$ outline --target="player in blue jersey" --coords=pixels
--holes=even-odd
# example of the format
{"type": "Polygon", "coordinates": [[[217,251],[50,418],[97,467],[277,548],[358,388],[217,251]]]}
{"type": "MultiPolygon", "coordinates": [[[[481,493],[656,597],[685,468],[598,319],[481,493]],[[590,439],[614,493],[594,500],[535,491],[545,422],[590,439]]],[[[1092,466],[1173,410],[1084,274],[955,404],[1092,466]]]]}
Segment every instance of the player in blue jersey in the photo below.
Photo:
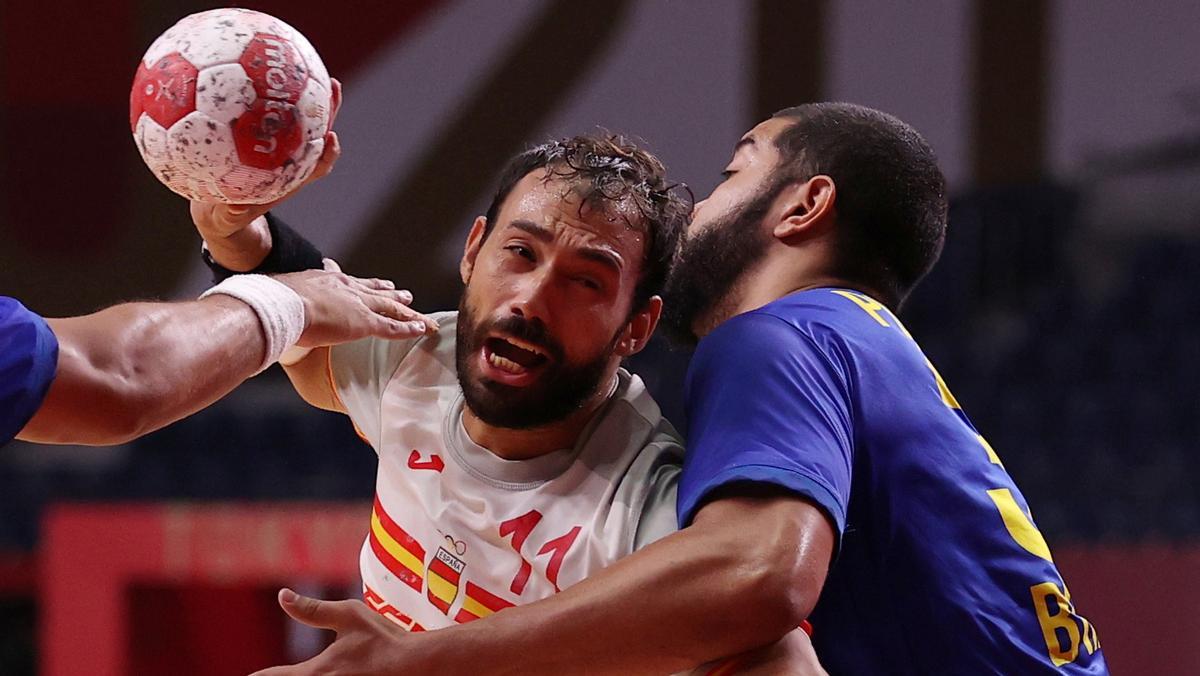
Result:
{"type": "MultiPolygon", "coordinates": [[[[699,343],[687,380],[688,446],[679,495],[681,529],[552,597],[456,627],[414,636],[384,631],[345,602],[292,601],[291,615],[338,631],[339,665],[360,673],[397,673],[422,664],[445,674],[566,673],[582,662],[595,674],[661,673],[775,641],[809,617],[820,662],[834,674],[1107,674],[1097,632],[1076,608],[1023,498],[989,444],[975,431],[948,388],[893,313],[940,254],[946,227],[945,181],[925,140],[889,114],[847,104],[816,104],[786,110],[757,126],[739,141],[722,183],[698,207],[667,288],[663,317],[676,335],[699,343]]],[[[316,673],[301,666],[269,671],[280,676],[316,673]]]]}
{"type": "Polygon", "coordinates": [[[44,320],[14,299],[0,296],[0,447],[15,437],[28,441],[100,445],[121,443],[163,426],[203,408],[273,362],[288,345],[319,345],[346,342],[370,335],[393,338],[422,334],[427,320],[406,307],[412,296],[381,280],[359,280],[337,272],[312,270],[273,278],[250,276],[251,283],[239,282],[201,300],[181,303],[126,303],[83,317],[44,320]]]}
{"type": "Polygon", "coordinates": [[[945,184],[930,148],[913,129],[885,113],[849,104],[812,104],[782,111],[741,138],[721,184],[698,206],[665,295],[665,326],[683,339],[701,337],[687,382],[688,451],[679,494],[679,518],[685,527],[721,500],[775,493],[799,499],[824,517],[807,523],[799,540],[816,542],[807,577],[797,575],[802,594],[813,602],[814,643],[824,666],[833,673],[964,674],[1106,673],[1096,629],[1079,613],[1021,494],[986,440],[978,434],[937,372],[893,312],[939,257],[946,228],[945,184]]]}

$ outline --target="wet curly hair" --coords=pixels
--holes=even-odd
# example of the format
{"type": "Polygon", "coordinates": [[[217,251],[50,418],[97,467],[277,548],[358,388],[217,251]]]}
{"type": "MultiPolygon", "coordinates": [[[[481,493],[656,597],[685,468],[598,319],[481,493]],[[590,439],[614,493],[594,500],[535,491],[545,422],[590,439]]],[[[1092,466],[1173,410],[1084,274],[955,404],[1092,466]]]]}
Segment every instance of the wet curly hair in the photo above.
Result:
{"type": "Polygon", "coordinates": [[[614,214],[627,214],[629,205],[635,207],[637,216],[628,225],[646,234],[644,265],[635,290],[632,309],[637,312],[652,296],[661,292],[681,237],[690,218],[694,199],[686,185],[668,182],[663,162],[630,139],[619,134],[601,133],[548,141],[528,149],[513,157],[503,171],[497,190],[486,213],[485,240],[497,222],[500,209],[516,184],[531,172],[546,168],[545,181],[560,180],[581,197],[580,208],[598,208],[614,214]]]}

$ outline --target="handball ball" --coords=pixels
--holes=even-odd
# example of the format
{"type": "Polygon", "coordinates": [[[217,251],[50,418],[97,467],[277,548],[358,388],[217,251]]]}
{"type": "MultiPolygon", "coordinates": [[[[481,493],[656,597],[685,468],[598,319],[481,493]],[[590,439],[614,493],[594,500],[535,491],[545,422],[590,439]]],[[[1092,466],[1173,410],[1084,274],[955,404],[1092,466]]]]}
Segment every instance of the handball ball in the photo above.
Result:
{"type": "Polygon", "coordinates": [[[225,8],[196,13],[179,21],[150,45],[135,74],[130,99],[130,125],[140,154],[153,173],[173,191],[191,200],[257,204],[272,202],[298,186],[310,175],[321,155],[331,116],[331,83],[324,65],[308,40],[289,25],[269,15],[250,10],[225,8]]]}

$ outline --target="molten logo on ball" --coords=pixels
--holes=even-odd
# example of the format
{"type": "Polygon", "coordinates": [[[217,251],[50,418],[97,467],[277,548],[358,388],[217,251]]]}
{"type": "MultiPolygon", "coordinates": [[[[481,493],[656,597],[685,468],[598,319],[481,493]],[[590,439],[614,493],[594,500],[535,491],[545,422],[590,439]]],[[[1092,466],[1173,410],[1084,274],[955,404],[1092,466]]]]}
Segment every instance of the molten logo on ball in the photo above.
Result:
{"type": "Polygon", "coordinates": [[[269,169],[286,164],[298,145],[302,142],[301,129],[296,123],[296,106],[302,94],[307,75],[303,62],[288,43],[274,36],[259,35],[252,41],[239,62],[253,83],[258,98],[249,111],[234,123],[234,135],[240,161],[248,166],[269,169]]]}
{"type": "Polygon", "coordinates": [[[325,67],[308,41],[298,32],[278,19],[251,10],[218,9],[186,17],[157,39],[142,58],[131,91],[131,126],[136,144],[148,166],[170,189],[190,199],[234,203],[264,203],[273,201],[299,185],[311,173],[323,149],[330,116],[331,85],[325,67]]]}

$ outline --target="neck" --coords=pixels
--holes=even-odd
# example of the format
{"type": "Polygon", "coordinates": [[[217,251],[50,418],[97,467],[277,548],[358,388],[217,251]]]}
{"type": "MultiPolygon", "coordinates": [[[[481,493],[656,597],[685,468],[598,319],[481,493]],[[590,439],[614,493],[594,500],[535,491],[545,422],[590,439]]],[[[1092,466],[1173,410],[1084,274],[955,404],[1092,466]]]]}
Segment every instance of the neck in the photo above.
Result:
{"type": "Polygon", "coordinates": [[[713,310],[696,325],[696,335],[702,338],[722,323],[734,316],[755,310],[792,293],[816,288],[839,287],[860,291],[874,297],[875,293],[849,280],[801,266],[797,267],[795,262],[778,258],[762,260],[760,265],[746,272],[732,291],[725,299],[714,306],[713,310]]]}
{"type": "Polygon", "coordinates": [[[557,450],[574,446],[583,430],[617,389],[618,379],[615,369],[605,381],[606,385],[598,389],[597,393],[582,406],[566,418],[533,428],[517,429],[492,426],[482,420],[469,407],[464,407],[463,418],[464,428],[472,441],[497,456],[506,460],[525,460],[542,456],[557,450]]]}

